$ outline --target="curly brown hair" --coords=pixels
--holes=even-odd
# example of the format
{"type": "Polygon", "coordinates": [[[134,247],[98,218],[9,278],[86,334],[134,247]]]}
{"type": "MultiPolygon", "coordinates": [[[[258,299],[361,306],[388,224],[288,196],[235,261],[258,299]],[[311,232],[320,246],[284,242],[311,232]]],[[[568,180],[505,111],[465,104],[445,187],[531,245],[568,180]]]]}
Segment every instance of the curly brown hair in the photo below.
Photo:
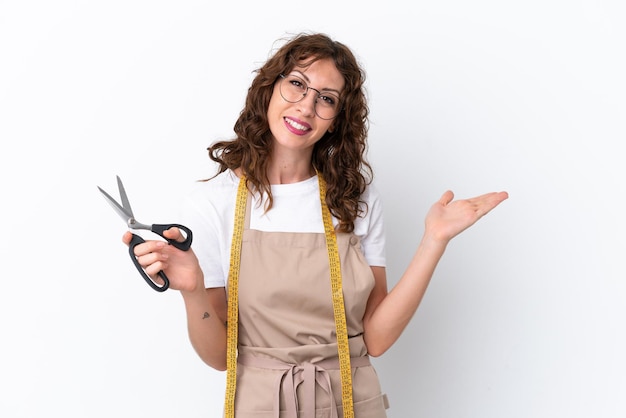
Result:
{"type": "Polygon", "coordinates": [[[262,67],[256,70],[257,74],[248,90],[244,108],[234,126],[236,138],[229,141],[218,141],[208,148],[210,158],[219,164],[217,175],[228,169],[241,169],[247,179],[248,187],[268,196],[267,210],[271,209],[273,201],[267,171],[272,151],[272,138],[267,117],[267,113],[274,86],[281,74],[288,74],[296,67],[305,68],[317,60],[331,59],[344,78],[345,85],[340,98],[341,110],[334,120],[332,132],[328,131],[314,146],[312,161],[314,167],[327,183],[326,203],[332,215],[339,220],[338,230],[342,232],[353,232],[355,219],[366,209],[361,197],[373,177],[372,167],[366,159],[369,110],[364,89],[365,73],[348,47],[321,33],[300,33],[291,38],[270,57],[262,67]]]}

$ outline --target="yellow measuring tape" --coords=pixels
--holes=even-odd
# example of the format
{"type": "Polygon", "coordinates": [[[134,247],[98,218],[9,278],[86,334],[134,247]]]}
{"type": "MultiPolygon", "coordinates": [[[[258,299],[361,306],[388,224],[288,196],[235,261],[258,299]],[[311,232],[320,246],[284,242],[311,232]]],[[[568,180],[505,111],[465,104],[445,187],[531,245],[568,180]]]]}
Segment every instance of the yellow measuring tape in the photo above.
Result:
{"type": "Polygon", "coordinates": [[[326,182],[318,172],[320,197],[329,259],[331,278],[332,297],[334,314],[338,345],[338,350],[342,388],[342,401],[344,414],[344,418],[354,418],[353,410],[352,387],[350,356],[344,302],[343,297],[340,261],[335,233],[330,212],[325,202],[326,190],[326,182]]]}
{"type": "MultiPolygon", "coordinates": [[[[342,387],[343,418],[354,418],[353,406],[350,355],[342,287],[341,269],[337,243],[331,215],[325,202],[326,190],[326,183],[318,172],[319,190],[330,268],[333,309],[337,336],[340,371],[342,387]]],[[[239,272],[247,195],[248,193],[245,176],[242,176],[239,184],[235,212],[235,219],[231,250],[228,284],[227,354],[227,370],[224,418],[234,418],[234,407],[236,388],[237,362],[238,328],[238,286],[239,272]]]]}
{"type": "Polygon", "coordinates": [[[246,207],[247,193],[246,178],[242,175],[238,189],[235,211],[235,218],[231,249],[228,283],[227,334],[227,372],[224,414],[225,418],[234,418],[234,407],[236,387],[237,354],[238,336],[238,286],[241,255],[241,246],[243,234],[246,207]]]}

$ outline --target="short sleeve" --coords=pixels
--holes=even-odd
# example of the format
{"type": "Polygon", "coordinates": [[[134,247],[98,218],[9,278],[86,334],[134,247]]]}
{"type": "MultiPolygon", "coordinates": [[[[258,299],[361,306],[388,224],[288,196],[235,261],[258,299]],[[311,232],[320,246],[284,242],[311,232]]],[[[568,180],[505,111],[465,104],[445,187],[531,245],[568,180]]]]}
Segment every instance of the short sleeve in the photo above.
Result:
{"type": "Polygon", "coordinates": [[[385,233],[382,201],[378,192],[374,185],[370,184],[363,195],[363,201],[366,203],[365,208],[366,212],[355,221],[355,234],[360,237],[362,250],[366,260],[370,266],[386,266],[385,239],[385,233]]]}

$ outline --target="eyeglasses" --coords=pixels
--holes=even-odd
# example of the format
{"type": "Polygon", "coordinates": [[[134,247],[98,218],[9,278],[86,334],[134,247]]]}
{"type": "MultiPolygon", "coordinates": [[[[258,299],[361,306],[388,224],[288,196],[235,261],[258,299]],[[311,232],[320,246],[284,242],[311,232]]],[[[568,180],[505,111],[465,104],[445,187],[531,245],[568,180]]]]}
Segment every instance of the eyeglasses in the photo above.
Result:
{"type": "Polygon", "coordinates": [[[293,103],[297,103],[305,98],[309,90],[314,90],[317,94],[315,101],[315,114],[322,119],[327,120],[335,118],[341,110],[340,105],[340,100],[336,93],[327,91],[320,91],[308,86],[306,82],[301,78],[292,74],[287,76],[280,74],[281,79],[279,88],[282,98],[288,102],[293,103]]]}

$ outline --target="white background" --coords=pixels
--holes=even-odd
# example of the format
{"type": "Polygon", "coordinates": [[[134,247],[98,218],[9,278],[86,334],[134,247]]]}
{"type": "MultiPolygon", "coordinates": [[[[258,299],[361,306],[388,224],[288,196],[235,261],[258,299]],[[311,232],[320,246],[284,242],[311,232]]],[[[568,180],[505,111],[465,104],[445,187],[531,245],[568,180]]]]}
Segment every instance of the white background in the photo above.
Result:
{"type": "Polygon", "coordinates": [[[179,197],[193,181],[214,174],[205,148],[217,139],[229,139],[254,71],[269,55],[276,39],[301,31],[323,31],[352,48],[367,71],[371,113],[370,156],[385,203],[388,238],[388,270],[391,287],[407,265],[420,237],[425,211],[447,188],[464,198],[490,191],[507,190],[511,198],[451,244],[411,325],[393,348],[375,362],[391,404],[388,417],[626,417],[626,311],[624,157],[626,110],[625,10],[622,1],[384,1],[250,2],[154,1],[0,1],[0,109],[2,220],[0,299],[0,417],[221,417],[224,375],[203,365],[187,340],[182,298],[175,292],[155,293],[137,275],[120,240],[125,227],[99,194],[97,184],[116,196],[115,174],[122,177],[140,222],[170,222],[179,197]]]}

